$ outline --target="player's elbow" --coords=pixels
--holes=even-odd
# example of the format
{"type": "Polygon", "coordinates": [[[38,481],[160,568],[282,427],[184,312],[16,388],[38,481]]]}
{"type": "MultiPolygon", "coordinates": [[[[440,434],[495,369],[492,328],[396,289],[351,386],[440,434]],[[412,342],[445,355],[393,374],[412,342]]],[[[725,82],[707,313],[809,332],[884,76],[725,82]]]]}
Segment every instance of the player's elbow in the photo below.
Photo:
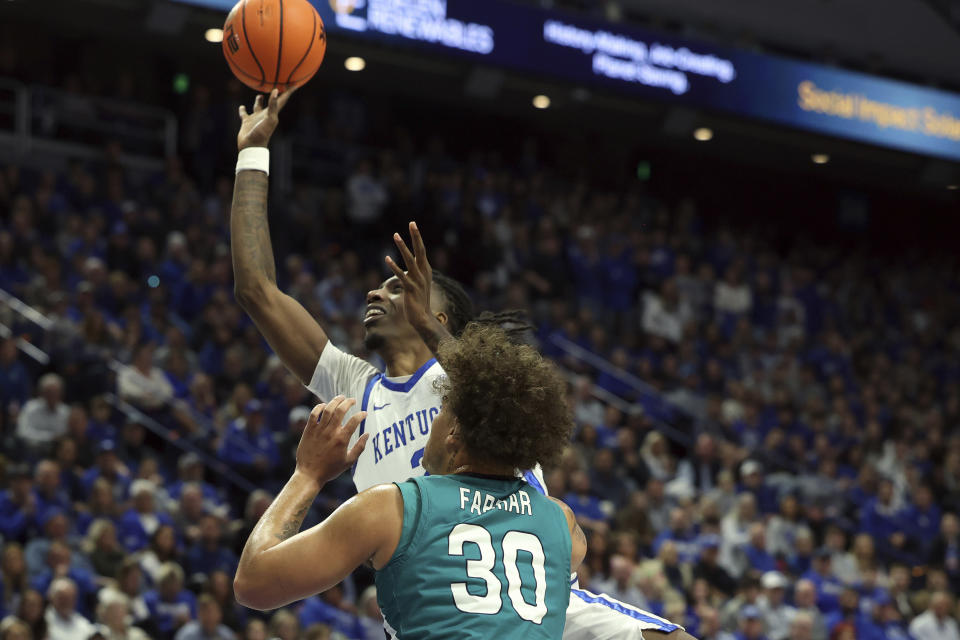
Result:
{"type": "Polygon", "coordinates": [[[268,304],[271,297],[271,288],[277,288],[269,282],[241,282],[238,280],[235,285],[234,290],[234,297],[237,302],[248,314],[264,307],[268,304]]]}
{"type": "Polygon", "coordinates": [[[263,611],[272,609],[278,606],[270,600],[269,586],[265,581],[257,580],[255,576],[249,575],[250,571],[239,568],[236,574],[233,583],[235,599],[239,605],[252,609],[263,611]]]}

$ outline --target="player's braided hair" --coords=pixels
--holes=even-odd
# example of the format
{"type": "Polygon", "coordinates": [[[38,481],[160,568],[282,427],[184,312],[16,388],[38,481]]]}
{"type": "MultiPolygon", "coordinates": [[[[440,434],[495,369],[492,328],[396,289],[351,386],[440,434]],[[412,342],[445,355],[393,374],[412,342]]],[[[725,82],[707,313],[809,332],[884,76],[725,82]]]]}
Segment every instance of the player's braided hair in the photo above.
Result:
{"type": "Polygon", "coordinates": [[[525,310],[509,310],[498,312],[485,311],[475,316],[473,304],[465,290],[458,281],[437,271],[432,271],[433,282],[443,294],[446,301],[446,310],[448,319],[447,330],[455,337],[460,337],[469,322],[475,322],[482,325],[497,326],[504,330],[509,338],[518,338],[527,332],[535,329],[535,325],[529,324],[525,310]]]}

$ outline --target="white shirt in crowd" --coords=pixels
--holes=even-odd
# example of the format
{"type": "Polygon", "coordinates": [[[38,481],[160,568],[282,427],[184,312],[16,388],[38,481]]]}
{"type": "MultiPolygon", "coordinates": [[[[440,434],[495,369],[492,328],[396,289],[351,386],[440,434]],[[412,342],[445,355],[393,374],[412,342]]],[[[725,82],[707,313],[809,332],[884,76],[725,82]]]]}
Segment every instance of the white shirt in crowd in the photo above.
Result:
{"type": "Polygon", "coordinates": [[[67,405],[61,402],[51,409],[47,401],[42,398],[35,398],[28,401],[23,407],[18,417],[16,435],[28,444],[42,446],[50,443],[66,433],[69,411],[67,405]]]}
{"type": "Polygon", "coordinates": [[[744,284],[732,285],[722,280],[716,283],[714,294],[714,305],[716,310],[720,312],[726,312],[738,314],[747,312],[752,308],[752,293],[749,287],[744,284]]]}
{"type": "Polygon", "coordinates": [[[163,406],[173,398],[173,390],[172,386],[161,369],[153,366],[148,377],[133,366],[125,366],[118,376],[118,392],[122,398],[142,408],[157,409],[163,406]]]}
{"type": "Polygon", "coordinates": [[[53,607],[49,607],[45,613],[45,621],[47,625],[49,640],[87,640],[96,630],[93,624],[77,612],[73,612],[69,617],[64,617],[57,613],[53,607]]]}
{"type": "Polygon", "coordinates": [[[909,627],[909,633],[917,640],[960,640],[960,629],[956,620],[951,617],[945,617],[943,621],[938,620],[933,611],[928,610],[912,621],[909,627]]]}

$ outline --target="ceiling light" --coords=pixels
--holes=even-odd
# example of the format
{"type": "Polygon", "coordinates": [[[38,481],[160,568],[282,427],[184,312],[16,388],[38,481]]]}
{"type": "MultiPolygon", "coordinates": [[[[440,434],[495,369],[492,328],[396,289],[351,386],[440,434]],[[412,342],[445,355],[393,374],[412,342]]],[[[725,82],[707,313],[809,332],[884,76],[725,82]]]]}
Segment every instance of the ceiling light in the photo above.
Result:
{"type": "Polygon", "coordinates": [[[546,109],[550,107],[551,101],[549,97],[545,95],[540,94],[535,96],[532,100],[533,106],[538,109],[546,109]]]}
{"type": "Polygon", "coordinates": [[[344,67],[349,71],[356,72],[364,70],[366,65],[366,62],[364,58],[356,56],[351,56],[346,59],[344,63],[344,67]]]}
{"type": "Polygon", "coordinates": [[[695,129],[692,136],[699,141],[708,141],[712,139],[714,134],[710,128],[703,127],[695,129]]]}
{"type": "Polygon", "coordinates": [[[206,41],[212,43],[221,43],[223,40],[223,30],[219,28],[211,28],[207,29],[204,36],[206,41]]]}
{"type": "Polygon", "coordinates": [[[811,159],[813,163],[822,165],[827,163],[830,161],[830,157],[828,154],[820,153],[816,153],[811,155],[811,159]]]}

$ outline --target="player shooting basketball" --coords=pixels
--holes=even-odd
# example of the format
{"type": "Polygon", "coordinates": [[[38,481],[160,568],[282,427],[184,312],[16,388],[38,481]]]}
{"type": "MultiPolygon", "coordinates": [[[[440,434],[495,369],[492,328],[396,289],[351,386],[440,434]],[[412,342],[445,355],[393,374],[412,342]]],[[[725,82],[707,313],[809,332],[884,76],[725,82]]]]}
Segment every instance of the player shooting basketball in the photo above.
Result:
{"type": "MultiPolygon", "coordinates": [[[[434,381],[445,372],[434,356],[444,337],[459,335],[473,315],[470,300],[457,282],[431,271],[419,232],[411,223],[414,252],[410,252],[399,235],[394,238],[404,258],[407,274],[388,258],[393,274],[379,289],[368,292],[364,321],[367,345],[382,357],[387,367],[383,374],[365,361],[345,353],[330,343],[324,330],[298,302],[278,289],[267,220],[268,175],[266,165],[246,162],[243,157],[253,148],[261,158],[278,121],[279,112],[289,99],[290,93],[272,93],[265,107],[259,95],[251,115],[240,106],[241,126],[237,143],[242,155],[238,164],[231,218],[231,240],[237,298],[286,366],[318,397],[325,400],[341,394],[362,399],[359,407],[351,407],[350,412],[366,412],[351,440],[353,446],[366,435],[366,446],[357,456],[352,475],[359,492],[380,483],[397,482],[423,475],[423,450],[434,418],[440,413],[439,399],[433,389],[434,381]]],[[[690,638],[677,625],[604,596],[573,589],[564,636],[565,640],[636,639],[670,635],[671,639],[690,638]]],[[[523,477],[540,492],[545,493],[541,476],[528,470],[523,477]]]]}

